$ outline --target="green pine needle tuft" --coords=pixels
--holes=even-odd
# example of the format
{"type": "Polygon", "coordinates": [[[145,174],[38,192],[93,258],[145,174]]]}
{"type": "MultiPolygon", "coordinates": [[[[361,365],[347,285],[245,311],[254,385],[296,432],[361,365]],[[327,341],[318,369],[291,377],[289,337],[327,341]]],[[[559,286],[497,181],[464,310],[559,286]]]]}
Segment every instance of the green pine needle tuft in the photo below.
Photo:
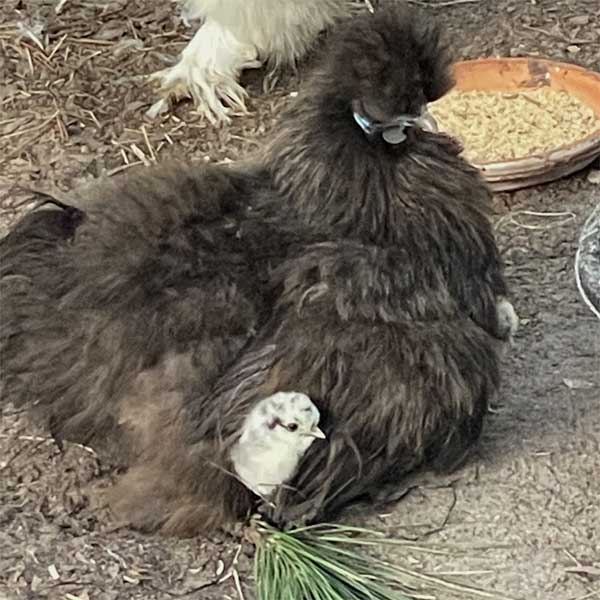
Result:
{"type": "Polygon", "coordinates": [[[383,544],[403,545],[416,548],[415,543],[408,543],[404,540],[391,540],[372,530],[349,526],[328,524],[311,526],[282,531],[260,520],[254,524],[261,537],[256,550],[254,573],[257,589],[256,600],[395,600],[436,599],[431,591],[441,589],[471,596],[496,600],[511,600],[505,596],[450,581],[382,561],[370,555],[364,550],[383,544]]]}

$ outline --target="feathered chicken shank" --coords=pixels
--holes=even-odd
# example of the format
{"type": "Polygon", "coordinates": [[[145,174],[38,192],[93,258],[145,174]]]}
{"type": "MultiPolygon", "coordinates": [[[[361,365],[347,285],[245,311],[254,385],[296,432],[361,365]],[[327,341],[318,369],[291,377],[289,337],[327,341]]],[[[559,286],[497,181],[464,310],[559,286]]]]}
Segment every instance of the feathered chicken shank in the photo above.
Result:
{"type": "Polygon", "coordinates": [[[170,98],[191,97],[198,112],[215,125],[228,122],[232,113],[245,113],[247,92],[238,80],[243,70],[266,66],[268,71],[265,80],[265,88],[271,87],[281,68],[294,66],[314,44],[320,32],[351,13],[353,5],[359,5],[360,1],[346,0],[231,0],[181,0],[185,19],[201,19],[200,26],[182,53],[176,64],[152,75],[150,80],[157,83],[162,98],[149,108],[148,115],[153,117],[167,108],[170,98]]]}

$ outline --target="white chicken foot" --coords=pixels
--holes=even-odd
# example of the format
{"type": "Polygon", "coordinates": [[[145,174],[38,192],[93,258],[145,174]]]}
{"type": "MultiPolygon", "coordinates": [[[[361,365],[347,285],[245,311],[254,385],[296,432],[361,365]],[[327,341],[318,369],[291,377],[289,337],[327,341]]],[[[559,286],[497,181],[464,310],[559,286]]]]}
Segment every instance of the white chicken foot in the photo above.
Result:
{"type": "Polygon", "coordinates": [[[183,51],[177,64],[151,75],[149,80],[158,83],[161,97],[147,112],[147,116],[153,118],[166,109],[170,99],[178,100],[184,97],[191,97],[198,111],[213,125],[229,122],[231,113],[247,113],[245,99],[248,93],[237,81],[243,69],[258,68],[263,65],[258,56],[258,50],[254,45],[242,42],[229,30],[208,18],[201,26],[183,51]]]}
{"type": "Polygon", "coordinates": [[[505,297],[502,296],[498,298],[497,307],[497,313],[500,335],[509,341],[511,341],[519,328],[519,318],[511,302],[505,297]]]}

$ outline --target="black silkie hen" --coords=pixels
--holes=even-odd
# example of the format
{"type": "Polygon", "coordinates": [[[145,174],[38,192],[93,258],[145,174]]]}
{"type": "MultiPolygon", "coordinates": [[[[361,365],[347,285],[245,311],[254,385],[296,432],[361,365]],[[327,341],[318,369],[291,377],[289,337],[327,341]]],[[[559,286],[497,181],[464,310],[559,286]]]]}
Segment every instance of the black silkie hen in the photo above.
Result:
{"type": "Polygon", "coordinates": [[[499,356],[516,325],[488,215],[490,194],[476,170],[461,159],[455,141],[422,128],[423,107],[450,88],[449,57],[438,26],[412,10],[393,5],[349,21],[333,34],[323,59],[282,121],[260,160],[248,167],[165,170],[123,179],[99,188],[99,201],[63,233],[42,252],[35,228],[22,227],[2,241],[2,293],[10,310],[2,319],[1,340],[8,396],[18,403],[31,401],[58,435],[96,444],[108,440],[115,456],[129,468],[110,494],[114,509],[138,527],[184,535],[246,515],[256,500],[232,475],[231,450],[240,436],[246,416],[261,399],[281,391],[303,392],[317,405],[328,442],[311,444],[290,486],[282,489],[271,517],[281,524],[325,519],[356,498],[376,495],[422,464],[446,471],[460,465],[479,437],[490,398],[499,385],[499,356]]]}

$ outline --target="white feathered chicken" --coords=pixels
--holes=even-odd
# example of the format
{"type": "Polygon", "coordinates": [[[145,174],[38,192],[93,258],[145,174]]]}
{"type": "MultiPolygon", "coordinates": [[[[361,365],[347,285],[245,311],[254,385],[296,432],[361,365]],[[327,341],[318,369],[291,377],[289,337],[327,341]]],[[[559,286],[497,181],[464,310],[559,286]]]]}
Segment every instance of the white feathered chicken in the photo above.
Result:
{"type": "Polygon", "coordinates": [[[162,98],[149,109],[148,115],[152,117],[166,109],[170,98],[191,97],[200,113],[204,114],[212,124],[229,121],[230,112],[245,112],[246,90],[237,82],[242,70],[267,65],[272,76],[279,67],[293,64],[306,53],[320,32],[351,11],[353,5],[365,4],[350,0],[180,0],[184,20],[200,19],[203,23],[182,53],[178,63],[151,76],[159,85],[162,98]]]}

